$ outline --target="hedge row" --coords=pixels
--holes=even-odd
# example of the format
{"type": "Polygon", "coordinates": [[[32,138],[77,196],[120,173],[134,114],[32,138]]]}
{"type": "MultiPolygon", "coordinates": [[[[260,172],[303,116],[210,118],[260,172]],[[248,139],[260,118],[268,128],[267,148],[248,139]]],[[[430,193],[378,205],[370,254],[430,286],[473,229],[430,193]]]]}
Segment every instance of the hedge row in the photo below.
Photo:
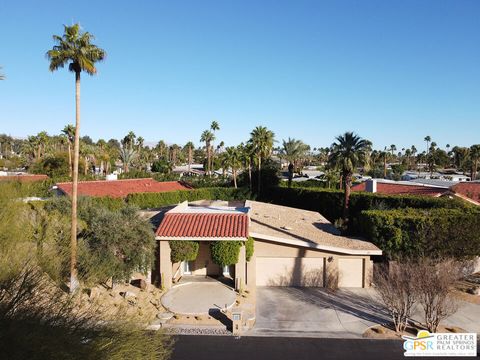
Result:
{"type": "MultiPolygon", "coordinates": [[[[352,192],[350,200],[349,230],[353,233],[359,233],[359,221],[360,213],[365,210],[382,210],[412,208],[422,209],[443,208],[470,208],[460,200],[445,198],[436,198],[423,196],[401,195],[384,195],[376,193],[356,192],[352,192]]],[[[306,210],[318,211],[330,221],[334,222],[342,217],[343,201],[344,195],[343,191],[326,189],[285,188],[281,187],[276,187],[269,190],[262,198],[262,200],[271,202],[282,205],[305,209],[306,210]]]]}
{"type": "Polygon", "coordinates": [[[142,209],[149,208],[155,208],[164,206],[177,204],[185,201],[210,200],[243,200],[251,198],[251,195],[248,189],[241,188],[237,189],[233,188],[228,188],[217,187],[213,188],[203,188],[191,190],[183,190],[170,192],[156,193],[143,193],[129,194],[126,199],[127,204],[135,205],[142,209]]]}
{"type": "Polygon", "coordinates": [[[382,210],[371,210],[362,212],[359,219],[362,235],[380,247],[388,257],[393,258],[400,256],[443,256],[466,257],[478,256],[480,252],[480,209],[471,208],[467,210],[463,209],[412,209],[382,210]]]}

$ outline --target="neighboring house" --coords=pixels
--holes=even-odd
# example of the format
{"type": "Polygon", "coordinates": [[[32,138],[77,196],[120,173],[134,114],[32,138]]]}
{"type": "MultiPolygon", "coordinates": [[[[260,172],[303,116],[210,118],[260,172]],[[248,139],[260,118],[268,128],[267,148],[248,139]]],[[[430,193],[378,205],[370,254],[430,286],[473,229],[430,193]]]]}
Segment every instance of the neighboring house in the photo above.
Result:
{"type": "Polygon", "coordinates": [[[382,255],[381,250],[371,243],[363,240],[341,236],[331,223],[316,212],[252,201],[235,202],[203,201],[189,204],[185,202],[173,208],[147,214],[147,216],[158,219],[159,224],[155,234],[158,244],[158,260],[155,271],[157,279],[161,279],[161,286],[167,289],[171,287],[173,282],[186,275],[199,276],[227,276],[233,278],[236,289],[245,288],[252,289],[257,286],[295,286],[318,287],[330,286],[349,287],[370,287],[373,269],[372,255],[382,255]],[[238,264],[222,268],[211,260],[209,243],[217,241],[245,241],[250,237],[254,238],[254,253],[250,261],[246,261],[245,246],[241,246],[238,264]],[[185,240],[198,241],[200,246],[197,258],[190,262],[172,263],[169,240],[185,240]]]}
{"type": "Polygon", "coordinates": [[[476,205],[480,205],[480,181],[473,181],[471,182],[461,182],[455,185],[450,188],[450,194],[454,195],[464,200],[476,205]]]}
{"type": "Polygon", "coordinates": [[[419,195],[437,197],[444,195],[449,190],[449,184],[445,184],[444,186],[434,185],[429,185],[406,181],[397,181],[382,179],[367,179],[366,181],[352,186],[352,191],[364,191],[373,193],[377,193],[389,195],[419,195]]]}
{"type": "MultiPolygon", "coordinates": [[[[130,194],[136,193],[157,192],[165,192],[181,190],[190,190],[190,188],[182,183],[177,181],[159,182],[151,178],[143,178],[139,179],[110,180],[92,181],[82,181],[78,183],[78,192],[79,196],[85,196],[123,198],[130,194]]],[[[56,186],[57,191],[61,194],[70,196],[72,192],[72,182],[65,182],[63,183],[57,183],[56,186]]]]}
{"type": "Polygon", "coordinates": [[[409,181],[397,181],[381,179],[370,179],[362,183],[352,186],[352,191],[362,191],[390,195],[417,195],[437,197],[446,196],[450,197],[454,196],[476,205],[480,205],[480,181],[466,181],[456,182],[443,180],[429,179],[421,179],[409,181]]]}
{"type": "Polygon", "coordinates": [[[0,181],[13,181],[26,182],[30,182],[43,181],[48,179],[49,178],[47,175],[37,174],[32,174],[20,173],[22,174],[8,175],[0,175],[0,181]]]}

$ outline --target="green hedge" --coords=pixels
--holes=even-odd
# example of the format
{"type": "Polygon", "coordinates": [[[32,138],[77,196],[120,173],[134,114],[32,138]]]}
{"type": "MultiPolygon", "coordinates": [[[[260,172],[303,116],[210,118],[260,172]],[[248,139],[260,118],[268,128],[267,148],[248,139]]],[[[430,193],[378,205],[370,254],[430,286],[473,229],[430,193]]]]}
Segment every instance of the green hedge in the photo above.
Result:
{"type": "Polygon", "coordinates": [[[199,247],[199,242],[194,241],[176,240],[170,240],[169,243],[171,250],[171,262],[176,263],[182,261],[192,261],[196,259],[198,255],[199,247]]]}
{"type": "Polygon", "coordinates": [[[467,257],[478,256],[480,252],[480,209],[471,208],[467,210],[463,209],[415,209],[377,210],[363,211],[360,216],[361,231],[363,235],[383,250],[385,255],[391,258],[402,256],[414,257],[419,256],[437,257],[442,256],[467,257]]]}
{"type": "MultiPolygon", "coordinates": [[[[376,193],[356,192],[352,192],[350,200],[350,208],[349,231],[357,234],[360,230],[359,217],[361,212],[365,210],[383,210],[409,208],[429,209],[436,208],[460,208],[464,209],[471,208],[460,200],[445,198],[436,198],[424,196],[400,195],[384,195],[376,193]]],[[[330,221],[334,222],[342,217],[343,202],[344,192],[339,190],[321,189],[289,188],[277,187],[269,190],[262,198],[262,200],[277,204],[299,208],[307,210],[318,211],[330,221]]]]}
{"type": "Polygon", "coordinates": [[[241,241],[215,241],[210,244],[211,256],[213,262],[221,266],[233,265],[237,263],[238,261],[240,249],[243,244],[241,241]]]}
{"type": "Polygon", "coordinates": [[[246,259],[248,261],[250,261],[254,253],[254,239],[251,237],[249,237],[245,243],[246,259]]]}
{"type": "Polygon", "coordinates": [[[128,204],[136,205],[140,208],[155,208],[164,206],[177,204],[186,201],[209,200],[242,200],[249,199],[251,196],[248,189],[241,188],[237,189],[233,188],[222,188],[205,188],[190,190],[183,190],[170,192],[156,193],[143,193],[131,194],[127,196],[126,200],[128,204]]]}

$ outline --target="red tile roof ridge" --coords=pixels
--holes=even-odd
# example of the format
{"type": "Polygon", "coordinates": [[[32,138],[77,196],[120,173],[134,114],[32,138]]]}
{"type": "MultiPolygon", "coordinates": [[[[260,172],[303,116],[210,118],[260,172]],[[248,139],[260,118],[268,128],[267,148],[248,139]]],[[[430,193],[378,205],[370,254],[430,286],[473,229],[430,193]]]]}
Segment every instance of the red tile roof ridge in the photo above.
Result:
{"type": "MultiPolygon", "coordinates": [[[[141,178],[127,179],[107,180],[88,180],[78,181],[78,183],[96,183],[115,182],[120,182],[133,181],[148,180],[152,180],[156,182],[160,182],[152,178],[148,178],[141,178]]],[[[70,184],[74,181],[70,181],[68,182],[58,182],[55,184],[70,184]]],[[[166,182],[161,182],[162,183],[176,183],[180,181],[164,181],[166,182]]]]}

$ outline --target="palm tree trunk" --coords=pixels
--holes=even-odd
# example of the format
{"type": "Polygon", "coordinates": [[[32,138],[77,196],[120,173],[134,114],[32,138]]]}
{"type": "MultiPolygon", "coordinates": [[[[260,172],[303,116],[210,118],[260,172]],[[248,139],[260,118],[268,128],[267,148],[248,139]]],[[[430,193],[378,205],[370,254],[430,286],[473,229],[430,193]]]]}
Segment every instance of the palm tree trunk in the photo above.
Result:
{"type": "Polygon", "coordinates": [[[188,153],[188,170],[189,174],[191,170],[192,154],[192,151],[191,146],[189,146],[188,153]]]}
{"type": "Polygon", "coordinates": [[[237,178],[236,180],[237,174],[237,170],[235,169],[234,168],[232,172],[233,172],[234,187],[237,188],[237,178]]]}
{"type": "Polygon", "coordinates": [[[387,176],[387,167],[386,156],[384,156],[384,176],[385,180],[387,176]]]}
{"type": "Polygon", "coordinates": [[[80,72],[76,72],[75,83],[76,88],[75,90],[76,112],[76,125],[74,141],[73,175],[72,194],[71,233],[71,258],[70,281],[70,293],[73,293],[77,289],[79,284],[77,274],[77,198],[78,178],[79,156],[80,121],[80,72]]]}
{"type": "Polygon", "coordinates": [[[249,184],[250,190],[251,192],[252,190],[252,161],[251,157],[250,157],[248,165],[249,184]]]}
{"type": "Polygon", "coordinates": [[[69,159],[68,157],[69,163],[69,177],[72,178],[72,153],[70,140],[68,140],[68,153],[69,159]]]}
{"type": "Polygon", "coordinates": [[[261,157],[259,154],[258,161],[258,182],[257,187],[258,185],[258,194],[256,195],[260,195],[261,187],[261,157]]]}
{"type": "Polygon", "coordinates": [[[344,221],[348,221],[349,204],[351,188],[351,175],[347,174],[344,177],[344,187],[345,185],[344,192],[344,198],[343,217],[344,221]]]}

